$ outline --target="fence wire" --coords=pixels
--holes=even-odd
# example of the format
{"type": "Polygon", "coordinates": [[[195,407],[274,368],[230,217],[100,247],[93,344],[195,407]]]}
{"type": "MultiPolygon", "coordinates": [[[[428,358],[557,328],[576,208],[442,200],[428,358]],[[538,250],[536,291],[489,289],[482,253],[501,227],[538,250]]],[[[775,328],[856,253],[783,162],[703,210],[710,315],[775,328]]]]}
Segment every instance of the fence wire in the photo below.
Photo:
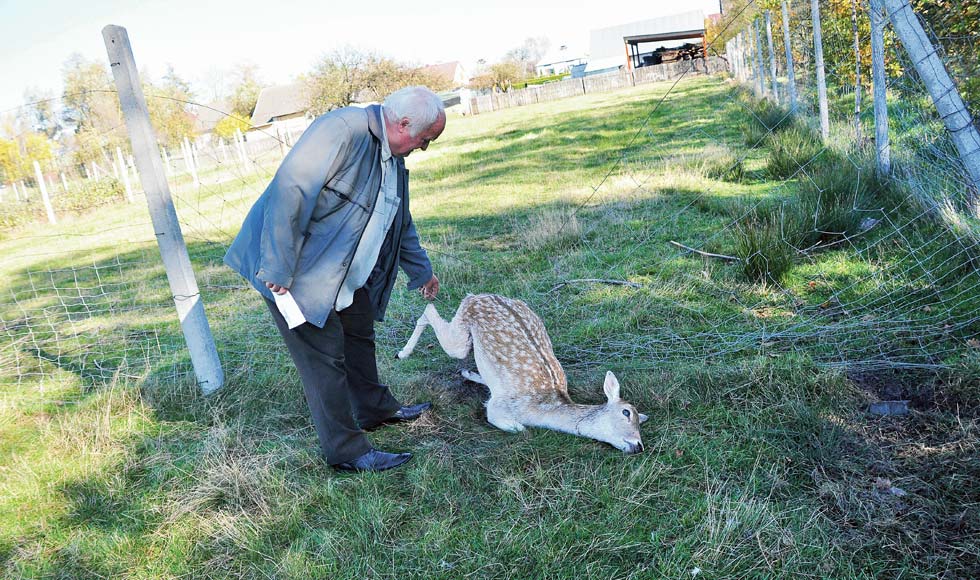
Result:
{"type": "MultiPolygon", "coordinates": [[[[980,247],[972,190],[947,134],[901,45],[885,28],[886,67],[893,171],[887,178],[875,170],[874,111],[871,102],[870,25],[867,5],[846,0],[820,1],[831,135],[803,153],[783,151],[783,167],[773,161],[791,131],[818,136],[820,129],[814,35],[809,0],[787,2],[789,46],[784,41],[781,5],[745,2],[708,51],[726,58],[736,97],[712,104],[722,111],[733,105],[750,120],[740,135],[721,122],[690,118],[689,135],[705,148],[681,153],[655,139],[627,141],[582,207],[608,202],[615,183],[626,184],[625,198],[652,199],[683,189],[692,176],[710,175],[736,185],[754,172],[779,182],[773,194],[744,198],[717,229],[690,228],[691,221],[720,191],[700,186],[670,218],[658,221],[622,220],[634,243],[612,263],[602,261],[605,251],[582,236],[583,253],[603,266],[595,278],[672,280],[674,292],[650,283],[634,298],[633,309],[670,308],[678,316],[601,338],[596,346],[555,345],[559,357],[570,367],[590,367],[626,359],[634,369],[654,369],[666,364],[729,360],[742,356],[793,354],[841,369],[942,368],[979,344],[980,247]],[[739,252],[746,271],[755,263],[762,292],[736,292],[720,278],[649,263],[640,250],[672,242],[705,252],[775,232],[775,242],[739,252]],[[833,250],[865,265],[861,273],[826,295],[816,307],[803,300],[775,273],[779,248],[806,268],[833,250]],[[844,231],[826,230],[827,196],[850,203],[845,214],[857,227],[844,231]],[[831,190],[827,167],[846,168],[852,195],[831,190]],[[730,310],[706,309],[692,295],[727,299],[730,310]],[[803,189],[814,193],[818,205],[800,210],[803,189]],[[808,219],[804,229],[789,223],[793,214],[808,219]],[[792,58],[795,81],[790,85],[788,53],[792,58]]],[[[43,183],[58,223],[49,225],[39,180],[28,169],[10,176],[0,199],[2,263],[0,267],[0,383],[5,405],[16,405],[27,384],[47,399],[58,399],[68,385],[99,386],[122,380],[189,381],[191,369],[143,196],[119,123],[109,122],[42,160],[43,183]],[[76,151],[95,151],[83,159],[76,151]]],[[[285,365],[285,353],[269,329],[252,324],[262,300],[220,261],[245,215],[307,123],[294,121],[294,125],[248,133],[244,142],[203,138],[162,148],[172,194],[225,370],[231,381],[268,365],[285,365]]],[[[925,13],[933,39],[972,107],[979,69],[973,51],[977,33],[949,20],[951,13],[969,14],[972,5],[956,2],[955,11],[925,13]]],[[[552,324],[572,323],[595,314],[555,299],[555,278],[542,278],[523,297],[552,324]]],[[[435,251],[436,268],[450,270],[468,257],[435,251]]],[[[396,318],[381,332],[406,335],[412,320],[396,318]]],[[[16,112],[18,118],[37,117],[38,102],[16,112]]],[[[671,115],[670,90],[655,115],[671,115]]],[[[28,128],[14,134],[25,152],[28,128]]],[[[46,103],[56,110],[68,96],[46,103]]],[[[654,137],[655,127],[637,128],[654,137]]]]}

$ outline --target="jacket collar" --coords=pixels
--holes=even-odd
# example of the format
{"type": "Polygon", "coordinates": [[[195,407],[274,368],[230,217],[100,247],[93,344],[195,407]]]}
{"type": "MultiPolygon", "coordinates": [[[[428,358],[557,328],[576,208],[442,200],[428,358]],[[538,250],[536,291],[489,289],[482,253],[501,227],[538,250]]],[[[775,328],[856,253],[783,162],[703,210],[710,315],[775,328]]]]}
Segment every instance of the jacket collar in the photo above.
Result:
{"type": "Polygon", "coordinates": [[[384,132],[381,123],[383,123],[381,105],[371,105],[367,107],[368,115],[368,125],[370,133],[380,142],[384,137],[384,132]]]}

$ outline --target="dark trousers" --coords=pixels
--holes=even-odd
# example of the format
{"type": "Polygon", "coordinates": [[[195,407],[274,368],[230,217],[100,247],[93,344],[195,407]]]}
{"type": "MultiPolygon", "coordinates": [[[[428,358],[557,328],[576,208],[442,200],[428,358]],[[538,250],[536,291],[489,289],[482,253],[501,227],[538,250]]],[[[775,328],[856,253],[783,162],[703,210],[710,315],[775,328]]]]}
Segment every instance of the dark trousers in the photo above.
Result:
{"type": "Polygon", "coordinates": [[[290,330],[274,302],[266,300],[276,325],[285,342],[302,380],[304,391],[324,457],[329,464],[346,462],[366,453],[371,447],[363,429],[375,426],[393,415],[400,407],[400,403],[379,380],[375,355],[374,310],[363,287],[354,293],[353,303],[341,312],[332,312],[322,329],[307,323],[290,330]]]}

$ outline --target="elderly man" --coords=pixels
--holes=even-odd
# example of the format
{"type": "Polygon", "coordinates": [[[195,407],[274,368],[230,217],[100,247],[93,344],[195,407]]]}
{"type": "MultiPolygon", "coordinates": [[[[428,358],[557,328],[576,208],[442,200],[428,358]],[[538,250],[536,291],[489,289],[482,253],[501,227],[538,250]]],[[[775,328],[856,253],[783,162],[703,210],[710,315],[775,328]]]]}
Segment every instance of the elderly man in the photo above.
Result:
{"type": "Polygon", "coordinates": [[[409,289],[419,289],[426,299],[434,299],[440,287],[426,252],[421,248],[409,209],[408,173],[403,159],[416,149],[424,149],[442,133],[447,119],[440,98],[424,87],[410,87],[394,92],[381,106],[349,107],[329,112],[315,120],[285,158],[269,186],[253,206],[224,260],[262,294],[302,379],[305,395],[326,461],[338,469],[378,471],[396,467],[411,459],[411,453],[392,454],[373,449],[364,431],[385,423],[417,419],[431,403],[403,406],[378,379],[375,352],[374,320],[382,321],[399,266],[409,275],[409,289]]]}

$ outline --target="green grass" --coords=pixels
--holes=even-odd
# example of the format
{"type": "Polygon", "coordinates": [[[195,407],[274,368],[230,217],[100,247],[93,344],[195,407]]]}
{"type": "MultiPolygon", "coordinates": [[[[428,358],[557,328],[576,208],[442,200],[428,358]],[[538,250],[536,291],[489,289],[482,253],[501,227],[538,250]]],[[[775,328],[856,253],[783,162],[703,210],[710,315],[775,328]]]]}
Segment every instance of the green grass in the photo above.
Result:
{"type": "Polygon", "coordinates": [[[976,334],[976,248],[912,208],[890,203],[874,229],[791,261],[776,282],[746,275],[742,266],[686,254],[669,241],[727,255],[736,254],[738,225],[753,211],[766,212],[794,200],[801,184],[766,177],[767,148],[745,148],[740,127],[750,122],[744,105],[719,78],[684,81],[651,116],[668,85],[660,84],[451,120],[444,136],[426,152],[411,155],[413,216],[444,287],[436,307],[448,317],[466,293],[495,292],[525,300],[544,318],[576,401],[600,403],[602,375],[612,368],[623,383],[623,395],[652,418],[642,429],[647,452],[631,457],[596,442],[538,429],[510,435],[487,425],[482,404],[487,394],[458,378],[459,363],[442,354],[429,331],[410,360],[393,361],[425,303],[399,284],[378,335],[381,373],[404,401],[434,400],[435,410],[416,423],[372,432],[377,447],[417,454],[405,468],[380,474],[340,475],[322,464],[297,376],[258,296],[219,263],[225,247],[270,175],[240,176],[193,191],[182,181],[174,196],[228,379],[223,390],[205,399],[194,384],[144,206],[137,204],[67,218],[39,238],[29,229],[10,232],[0,243],[0,310],[6,338],[0,374],[0,567],[8,578],[690,578],[793,578],[974,577],[978,575],[978,349],[969,342],[976,334]],[[913,398],[913,414],[905,419],[874,420],[865,415],[866,402],[878,398],[913,398]],[[640,288],[576,282],[586,277],[628,280],[640,288]]]}

